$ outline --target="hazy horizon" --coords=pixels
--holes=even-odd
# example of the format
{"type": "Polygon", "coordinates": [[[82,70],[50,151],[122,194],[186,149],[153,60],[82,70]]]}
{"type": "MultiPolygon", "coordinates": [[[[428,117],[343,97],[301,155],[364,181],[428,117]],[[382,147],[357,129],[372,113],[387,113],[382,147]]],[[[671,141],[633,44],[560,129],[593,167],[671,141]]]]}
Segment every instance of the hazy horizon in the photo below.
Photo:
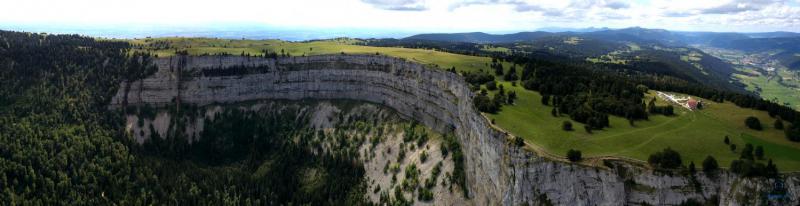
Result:
{"type": "Polygon", "coordinates": [[[32,0],[8,2],[4,4],[9,9],[0,14],[0,29],[21,31],[55,33],[74,33],[91,36],[114,38],[140,38],[150,36],[178,36],[231,38],[304,40],[345,36],[360,38],[398,38],[421,33],[483,32],[497,34],[553,29],[612,28],[641,27],[676,31],[740,32],[744,33],[781,31],[800,32],[800,0],[759,0],[751,1],[737,0],[715,1],[679,0],[642,0],[630,1],[608,0],[531,1],[523,0],[347,0],[335,1],[313,0],[282,2],[242,0],[231,0],[221,3],[210,1],[194,1],[190,3],[178,1],[152,0],[131,1],[119,0],[106,1],[96,0],[63,1],[32,0]]]}
{"type": "MultiPolygon", "coordinates": [[[[343,28],[302,28],[280,27],[244,23],[242,24],[227,24],[223,25],[217,24],[186,26],[131,25],[121,26],[99,25],[84,26],[64,25],[43,25],[39,24],[29,25],[14,25],[0,24],[0,30],[20,31],[25,32],[59,34],[76,34],[93,37],[115,39],[132,39],[154,37],[191,37],[237,39],[277,39],[289,41],[303,41],[321,39],[327,39],[343,37],[354,38],[402,38],[418,34],[435,33],[459,33],[480,32],[490,34],[508,34],[522,32],[534,32],[538,31],[551,32],[582,32],[606,29],[624,29],[638,26],[616,28],[604,27],[587,27],[581,28],[559,27],[545,27],[527,30],[495,31],[413,31],[343,28]]],[[[778,30],[774,31],[754,32],[737,32],[745,33],[792,32],[788,31],[778,30]]],[[[716,32],[714,31],[703,31],[667,30],[675,32],[716,32]]],[[[647,29],[664,29],[656,28],[640,27],[647,29]]]]}

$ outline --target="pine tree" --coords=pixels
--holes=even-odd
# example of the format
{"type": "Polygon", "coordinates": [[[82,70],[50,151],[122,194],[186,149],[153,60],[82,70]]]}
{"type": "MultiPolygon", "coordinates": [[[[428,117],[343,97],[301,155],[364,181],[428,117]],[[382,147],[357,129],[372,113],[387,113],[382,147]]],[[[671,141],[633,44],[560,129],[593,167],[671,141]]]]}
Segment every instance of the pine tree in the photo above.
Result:
{"type": "Polygon", "coordinates": [[[773,178],[778,177],[778,173],[779,174],[777,166],[773,163],[772,159],[770,159],[769,158],[768,163],[765,169],[765,173],[764,176],[771,178],[773,178]]]}
{"type": "Polygon", "coordinates": [[[507,104],[511,105],[514,104],[514,103],[517,98],[517,96],[515,91],[509,91],[507,95],[507,104]]]}
{"type": "Polygon", "coordinates": [[[581,160],[582,158],[582,156],[581,151],[577,150],[571,149],[567,152],[567,159],[572,162],[576,162],[581,160]]]}
{"type": "Polygon", "coordinates": [[[717,161],[711,156],[709,154],[703,162],[703,171],[708,174],[711,174],[717,171],[719,168],[717,161]]]}
{"type": "Polygon", "coordinates": [[[752,144],[748,143],[747,143],[743,149],[740,155],[740,159],[754,160],[754,156],[753,154],[754,148],[752,144]]]}
{"type": "Polygon", "coordinates": [[[549,105],[550,101],[550,96],[548,95],[542,95],[541,103],[544,105],[549,105]]]}

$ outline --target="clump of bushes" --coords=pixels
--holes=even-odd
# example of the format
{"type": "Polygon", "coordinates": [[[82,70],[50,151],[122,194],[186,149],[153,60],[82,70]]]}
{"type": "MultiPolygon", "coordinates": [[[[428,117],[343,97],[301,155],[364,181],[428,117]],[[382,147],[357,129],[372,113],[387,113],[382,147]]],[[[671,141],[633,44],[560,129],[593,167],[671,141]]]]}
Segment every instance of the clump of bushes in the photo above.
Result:
{"type": "Polygon", "coordinates": [[[565,131],[572,131],[573,129],[571,121],[567,121],[569,120],[562,122],[562,129],[565,131]]]}
{"type": "Polygon", "coordinates": [[[496,104],[494,100],[487,95],[481,94],[474,96],[473,103],[480,112],[492,113],[496,113],[499,109],[500,105],[496,104]]]}
{"type": "Polygon", "coordinates": [[[464,162],[464,155],[461,149],[461,145],[453,134],[447,134],[443,136],[444,142],[442,146],[443,153],[445,157],[449,154],[452,154],[452,159],[454,164],[454,168],[451,176],[449,181],[459,186],[462,190],[464,197],[469,197],[469,192],[466,185],[466,178],[464,162]]]}
{"type": "Polygon", "coordinates": [[[661,151],[650,155],[648,159],[648,163],[653,166],[660,169],[674,169],[678,168],[682,165],[682,161],[681,156],[677,151],[675,151],[668,147],[661,151]]]}
{"type": "Polygon", "coordinates": [[[731,162],[730,170],[733,172],[742,176],[751,177],[761,176],[764,177],[773,178],[778,176],[778,171],[777,167],[770,158],[766,166],[762,163],[747,159],[741,159],[739,160],[735,160],[731,162]]]}
{"type": "Polygon", "coordinates": [[[486,83],[494,80],[494,76],[488,73],[484,72],[478,72],[470,73],[472,72],[467,72],[463,74],[464,77],[467,82],[473,85],[478,85],[486,83]]]}
{"type": "Polygon", "coordinates": [[[752,177],[759,176],[771,178],[778,176],[778,170],[776,164],[775,166],[770,158],[766,165],[762,163],[756,161],[756,159],[763,159],[764,155],[764,150],[762,146],[755,147],[751,144],[747,143],[742,150],[740,156],[739,160],[735,160],[731,163],[730,170],[735,173],[743,176],[752,177]]]}
{"type": "MultiPolygon", "coordinates": [[[[488,91],[482,89],[473,99],[473,103],[477,109],[481,112],[491,113],[495,113],[499,111],[501,107],[505,104],[513,104],[517,97],[515,92],[511,91],[507,93],[500,84],[499,91],[490,97],[488,91]]],[[[487,87],[494,84],[493,81],[491,84],[487,84],[487,87]]]]}
{"type": "Polygon", "coordinates": [[[513,140],[515,145],[521,147],[525,145],[524,140],[522,137],[514,137],[513,140]]]}
{"type": "Polygon", "coordinates": [[[582,156],[581,151],[572,149],[570,149],[567,153],[567,159],[572,162],[576,162],[582,160],[582,156]]]}
{"type": "Polygon", "coordinates": [[[755,117],[751,116],[746,118],[745,123],[748,128],[756,130],[761,130],[763,129],[759,119],[755,117]]]}

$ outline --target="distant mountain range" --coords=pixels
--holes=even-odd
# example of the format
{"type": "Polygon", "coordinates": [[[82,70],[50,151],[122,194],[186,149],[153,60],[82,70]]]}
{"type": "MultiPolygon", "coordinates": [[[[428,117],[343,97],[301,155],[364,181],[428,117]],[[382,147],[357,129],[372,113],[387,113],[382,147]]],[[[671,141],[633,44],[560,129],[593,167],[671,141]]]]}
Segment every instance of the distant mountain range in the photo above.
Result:
{"type": "Polygon", "coordinates": [[[423,34],[419,34],[404,38],[406,40],[426,40],[437,41],[458,42],[481,43],[506,43],[522,41],[529,41],[551,36],[556,36],[561,33],[555,33],[538,31],[536,32],[521,32],[509,34],[489,34],[481,32],[461,33],[445,33],[423,34]]]}
{"type": "Polygon", "coordinates": [[[603,40],[641,42],[656,42],[669,45],[708,44],[714,43],[717,44],[729,43],[734,40],[761,38],[800,38],[800,33],[788,32],[741,33],[727,32],[696,32],[672,31],[661,29],[650,29],[638,27],[631,27],[620,29],[596,28],[577,29],[559,28],[541,28],[546,31],[521,32],[508,34],[489,34],[481,32],[457,33],[439,33],[419,34],[403,38],[407,39],[459,42],[482,43],[508,43],[524,41],[531,41],[546,37],[559,36],[565,36],[563,35],[595,38],[603,40]]]}
{"type": "Polygon", "coordinates": [[[596,28],[598,27],[578,28],[573,28],[553,27],[545,27],[537,29],[537,31],[552,32],[578,32],[576,33],[591,32],[607,30],[611,30],[610,28],[606,27],[596,28]]]}
{"type": "Polygon", "coordinates": [[[557,37],[577,37],[599,41],[622,42],[630,42],[642,44],[652,44],[668,46],[687,47],[693,45],[703,45],[721,48],[739,50],[749,52],[771,52],[775,58],[779,60],[790,69],[800,69],[800,33],[786,32],[741,33],[731,32],[698,32],[672,31],[661,29],[650,29],[638,27],[619,29],[597,28],[578,29],[556,28],[542,28],[554,32],[542,31],[522,32],[507,34],[489,34],[481,32],[459,33],[442,33],[420,34],[407,37],[401,40],[419,40],[453,42],[480,43],[487,43],[496,44],[525,42],[530,43],[535,43],[539,41],[549,41],[557,37]]]}

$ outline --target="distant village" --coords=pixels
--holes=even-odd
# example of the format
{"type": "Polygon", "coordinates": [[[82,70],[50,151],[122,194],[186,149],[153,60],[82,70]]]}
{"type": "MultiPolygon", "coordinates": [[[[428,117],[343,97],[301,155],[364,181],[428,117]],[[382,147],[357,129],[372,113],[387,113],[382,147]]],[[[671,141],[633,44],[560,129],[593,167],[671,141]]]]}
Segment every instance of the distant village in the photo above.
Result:
{"type": "Polygon", "coordinates": [[[679,96],[662,92],[658,91],[657,92],[657,96],[665,100],[666,101],[679,105],[691,111],[697,110],[699,107],[702,108],[702,103],[698,100],[695,99],[690,96],[679,96]]]}
{"type": "Polygon", "coordinates": [[[780,63],[776,60],[772,59],[759,55],[745,55],[738,63],[742,65],[747,65],[756,67],[761,68],[768,72],[772,72],[776,70],[776,68],[772,65],[776,65],[780,63]]]}

